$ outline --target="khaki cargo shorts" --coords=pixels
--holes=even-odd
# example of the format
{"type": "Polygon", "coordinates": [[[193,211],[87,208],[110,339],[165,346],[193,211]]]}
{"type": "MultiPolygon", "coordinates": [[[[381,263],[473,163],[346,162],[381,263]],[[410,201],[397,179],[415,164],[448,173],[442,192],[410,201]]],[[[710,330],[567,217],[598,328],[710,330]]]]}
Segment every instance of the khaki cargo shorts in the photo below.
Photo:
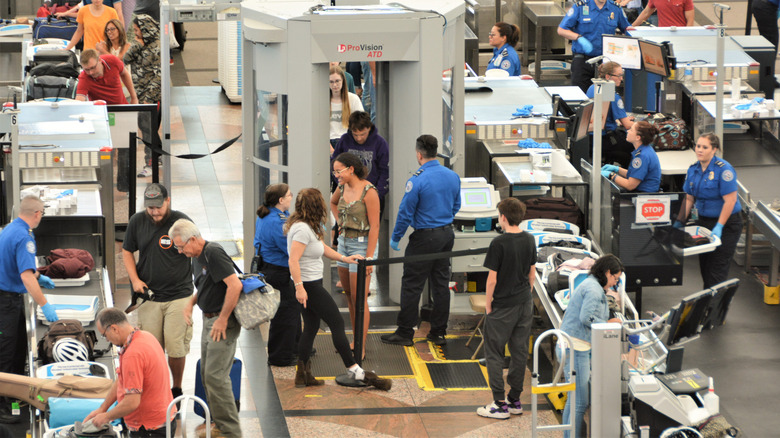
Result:
{"type": "Polygon", "coordinates": [[[191,299],[191,296],[171,301],[163,302],[145,301],[138,309],[138,320],[139,328],[153,334],[163,347],[169,357],[176,358],[184,357],[189,353],[192,336],[192,326],[186,324],[183,314],[183,310],[191,299]]]}

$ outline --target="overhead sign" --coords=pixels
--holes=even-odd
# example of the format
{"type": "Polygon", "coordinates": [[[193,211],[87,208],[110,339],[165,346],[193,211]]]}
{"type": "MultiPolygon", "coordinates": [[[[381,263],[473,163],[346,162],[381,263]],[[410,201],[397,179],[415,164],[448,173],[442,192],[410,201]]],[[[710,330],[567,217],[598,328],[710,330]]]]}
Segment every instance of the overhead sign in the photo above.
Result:
{"type": "Polygon", "coordinates": [[[670,208],[671,200],[669,195],[662,195],[660,196],[639,196],[635,198],[636,213],[635,222],[641,224],[665,222],[670,222],[670,208]]]}

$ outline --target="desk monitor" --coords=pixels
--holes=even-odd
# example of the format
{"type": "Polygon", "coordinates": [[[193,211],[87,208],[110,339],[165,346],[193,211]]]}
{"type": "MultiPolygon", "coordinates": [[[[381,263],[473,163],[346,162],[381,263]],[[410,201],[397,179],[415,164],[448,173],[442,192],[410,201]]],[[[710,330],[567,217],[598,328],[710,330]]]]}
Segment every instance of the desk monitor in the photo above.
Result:
{"type": "Polygon", "coordinates": [[[461,209],[471,210],[474,209],[487,209],[493,207],[492,194],[489,187],[485,186],[486,187],[470,187],[461,189],[461,209]]]}
{"type": "Polygon", "coordinates": [[[712,288],[712,298],[709,304],[707,312],[702,322],[703,330],[708,330],[725,323],[725,319],[731,302],[739,286],[739,279],[732,279],[717,285],[712,288]]]}
{"type": "Polygon", "coordinates": [[[707,314],[712,298],[711,290],[707,289],[688,296],[682,299],[680,304],[671,309],[670,314],[667,320],[670,330],[667,345],[670,346],[684,340],[693,338],[701,332],[703,320],[707,314]]]}
{"type": "Polygon", "coordinates": [[[643,68],[645,71],[659,75],[663,77],[668,77],[670,74],[669,57],[668,48],[664,45],[646,40],[638,40],[640,50],[643,63],[643,68]]]}
{"type": "Polygon", "coordinates": [[[588,134],[588,130],[592,118],[594,102],[591,100],[585,102],[578,108],[575,119],[571,138],[573,142],[577,142],[586,138],[588,134]]]}
{"type": "Polygon", "coordinates": [[[493,218],[498,218],[497,205],[500,200],[500,195],[495,189],[493,185],[487,183],[486,179],[479,177],[474,178],[461,178],[461,186],[460,190],[461,204],[460,209],[456,215],[456,219],[463,220],[467,220],[486,217],[493,218]]]}
{"type": "Polygon", "coordinates": [[[619,63],[625,69],[633,69],[638,70],[642,68],[642,59],[639,46],[639,39],[627,36],[609,35],[603,35],[603,55],[606,61],[611,61],[619,63]]]}
{"type": "MultiPolygon", "coordinates": [[[[552,111],[551,116],[549,119],[549,130],[555,130],[555,126],[556,120],[563,120],[557,118],[559,117],[568,118],[570,122],[576,113],[561,96],[557,94],[551,95],[552,101],[552,111]]],[[[567,129],[570,129],[570,123],[567,123],[567,129]]]]}

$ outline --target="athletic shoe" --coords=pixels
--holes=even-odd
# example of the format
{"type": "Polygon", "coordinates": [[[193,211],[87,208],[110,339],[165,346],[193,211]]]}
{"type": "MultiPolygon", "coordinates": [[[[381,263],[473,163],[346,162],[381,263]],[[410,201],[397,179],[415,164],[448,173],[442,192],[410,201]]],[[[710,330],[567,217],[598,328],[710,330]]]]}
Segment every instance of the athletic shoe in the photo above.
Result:
{"type": "Polygon", "coordinates": [[[519,415],[523,414],[523,410],[521,402],[519,400],[513,402],[508,399],[507,398],[506,404],[508,412],[513,415],[519,415]]]}
{"type": "Polygon", "coordinates": [[[480,407],[476,410],[478,415],[484,417],[498,419],[506,419],[511,418],[506,404],[497,405],[496,402],[492,402],[492,403],[484,407],[480,407]]]}
{"type": "Polygon", "coordinates": [[[144,166],[144,167],[137,175],[137,177],[147,177],[152,176],[152,170],[150,166],[144,166]]]}
{"type": "Polygon", "coordinates": [[[444,335],[434,335],[429,333],[427,336],[427,339],[434,344],[440,346],[448,344],[444,335]]]}
{"type": "Polygon", "coordinates": [[[382,342],[388,344],[392,344],[406,346],[413,346],[414,344],[413,340],[409,338],[404,337],[395,333],[383,335],[381,337],[382,342]]]}

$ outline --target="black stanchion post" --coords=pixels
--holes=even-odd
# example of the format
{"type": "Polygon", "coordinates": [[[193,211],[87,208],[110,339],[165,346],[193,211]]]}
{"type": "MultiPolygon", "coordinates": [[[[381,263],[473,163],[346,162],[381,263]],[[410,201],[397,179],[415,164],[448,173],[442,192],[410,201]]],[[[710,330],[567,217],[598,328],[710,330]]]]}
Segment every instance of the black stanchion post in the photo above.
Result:
{"type": "Polygon", "coordinates": [[[136,180],[137,170],[137,136],[136,132],[129,132],[128,157],[129,162],[128,177],[128,223],[130,218],[136,211],[137,179],[136,180]]]}
{"type": "Polygon", "coordinates": [[[355,323],[353,327],[354,341],[354,347],[353,354],[358,365],[362,366],[363,334],[366,290],[365,292],[366,268],[366,259],[359,259],[358,263],[357,282],[355,294],[356,294],[355,311],[355,323]]]}
{"type": "MultiPolygon", "coordinates": [[[[158,113],[159,109],[155,108],[150,112],[151,124],[151,134],[148,140],[151,143],[156,147],[162,148],[162,143],[158,144],[154,144],[154,139],[159,138],[156,134],[159,130],[158,117],[158,113]]],[[[151,157],[152,161],[152,181],[155,183],[159,183],[159,155],[156,151],[152,151],[151,157]]]]}

